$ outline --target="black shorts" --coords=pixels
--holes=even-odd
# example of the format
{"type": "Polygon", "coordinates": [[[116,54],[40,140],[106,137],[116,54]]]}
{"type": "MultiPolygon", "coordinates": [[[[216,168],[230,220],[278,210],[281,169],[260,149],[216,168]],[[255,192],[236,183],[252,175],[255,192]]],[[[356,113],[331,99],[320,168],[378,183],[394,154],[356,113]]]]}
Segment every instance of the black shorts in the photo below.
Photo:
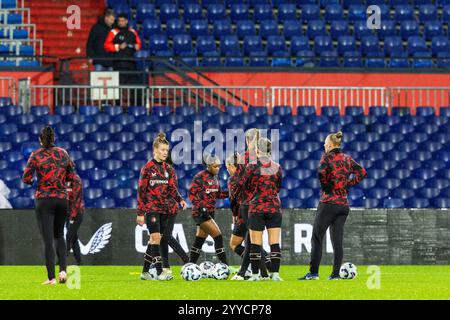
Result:
{"type": "Polygon", "coordinates": [[[163,233],[166,226],[167,226],[170,216],[167,214],[155,212],[151,212],[146,214],[146,220],[147,228],[150,234],[157,233],[163,233]]]}
{"type": "Polygon", "coordinates": [[[239,224],[235,224],[232,231],[232,234],[238,237],[240,237],[245,238],[248,230],[247,226],[245,223],[241,223],[239,224]]]}
{"type": "Polygon", "coordinates": [[[249,205],[241,204],[239,208],[239,212],[246,226],[247,224],[248,226],[248,219],[249,209],[249,205]]]}
{"type": "Polygon", "coordinates": [[[215,213],[213,212],[209,213],[205,213],[205,214],[200,213],[199,215],[193,217],[194,219],[194,220],[198,226],[205,222],[209,220],[214,219],[215,213]]]}
{"type": "Polygon", "coordinates": [[[281,226],[282,221],[282,217],[281,213],[275,213],[277,214],[269,213],[250,213],[249,215],[248,224],[248,228],[249,230],[258,231],[264,231],[266,227],[268,229],[275,228],[280,228],[281,226]]]}

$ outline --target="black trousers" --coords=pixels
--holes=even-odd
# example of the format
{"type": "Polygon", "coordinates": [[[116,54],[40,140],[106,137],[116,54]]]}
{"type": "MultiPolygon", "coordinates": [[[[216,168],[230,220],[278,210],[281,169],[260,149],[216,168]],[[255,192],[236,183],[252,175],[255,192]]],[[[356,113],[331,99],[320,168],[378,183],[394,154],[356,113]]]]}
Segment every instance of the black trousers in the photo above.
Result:
{"type": "Polygon", "coordinates": [[[37,220],[40,231],[44,241],[46,266],[47,269],[48,279],[55,279],[55,260],[54,241],[56,241],[56,249],[59,261],[59,265],[60,271],[66,271],[66,243],[64,237],[64,227],[68,211],[68,201],[66,200],[54,198],[50,198],[46,199],[36,199],[35,203],[37,220]]]}
{"type": "Polygon", "coordinates": [[[318,273],[322,254],[323,239],[326,233],[326,231],[330,226],[330,233],[334,254],[333,275],[338,275],[340,267],[342,263],[343,255],[343,235],[345,222],[349,213],[349,207],[345,205],[340,205],[320,202],[318,206],[318,210],[313,227],[313,233],[311,241],[312,245],[310,268],[310,273],[318,273]]]}
{"type": "Polygon", "coordinates": [[[79,243],[78,231],[82,223],[84,214],[80,213],[74,218],[74,219],[72,223],[70,221],[70,216],[67,220],[66,226],[67,230],[66,238],[67,246],[67,252],[68,254],[72,248],[74,256],[76,262],[79,266],[81,263],[81,253],[79,243]]]}

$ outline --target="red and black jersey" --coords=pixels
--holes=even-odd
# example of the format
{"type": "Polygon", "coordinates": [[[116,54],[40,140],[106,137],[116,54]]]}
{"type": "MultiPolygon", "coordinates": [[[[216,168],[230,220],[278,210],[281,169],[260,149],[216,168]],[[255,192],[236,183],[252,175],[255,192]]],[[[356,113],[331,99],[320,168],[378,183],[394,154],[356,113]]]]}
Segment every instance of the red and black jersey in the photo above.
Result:
{"type": "Polygon", "coordinates": [[[219,180],[217,176],[212,174],[207,170],[203,170],[194,176],[193,180],[189,189],[189,199],[193,206],[192,214],[196,216],[200,213],[200,209],[205,208],[210,212],[214,212],[216,204],[217,199],[223,199],[228,198],[229,195],[227,191],[222,191],[220,185],[219,180]]]}
{"type": "Polygon", "coordinates": [[[76,174],[74,176],[74,180],[69,182],[68,185],[69,208],[70,218],[75,218],[79,214],[84,214],[84,206],[82,179],[76,174]]]}
{"type": "MultiPolygon", "coordinates": [[[[241,180],[242,176],[242,175],[245,170],[246,166],[250,164],[256,164],[257,162],[257,158],[256,153],[253,149],[252,151],[248,150],[247,150],[244,155],[244,159],[243,164],[238,165],[238,169],[236,173],[241,180]]],[[[240,204],[248,205],[253,196],[252,190],[249,187],[245,186],[240,190],[240,194],[237,197],[238,200],[240,204]]]]}
{"type": "Polygon", "coordinates": [[[137,32],[131,27],[123,28],[122,29],[117,27],[111,30],[108,34],[105,41],[104,46],[105,51],[111,53],[115,53],[119,57],[128,57],[133,56],[135,51],[137,51],[134,46],[137,45],[140,51],[142,47],[142,44],[137,32]],[[127,47],[122,50],[118,47],[123,43],[126,43],[132,47],[127,47]]]}
{"type": "Polygon", "coordinates": [[[35,197],[37,199],[51,198],[68,199],[67,183],[74,180],[74,165],[67,152],[63,148],[55,147],[49,148],[41,148],[32,153],[29,158],[28,162],[23,175],[22,180],[25,184],[33,185],[33,176],[36,172],[37,185],[35,197]]]}
{"type": "Polygon", "coordinates": [[[238,180],[236,189],[233,191],[236,196],[243,188],[247,188],[252,195],[252,197],[249,202],[249,213],[281,213],[281,202],[279,197],[282,181],[282,170],[280,165],[267,157],[261,157],[257,159],[257,163],[247,165],[238,180]]]}
{"type": "Polygon", "coordinates": [[[348,188],[357,184],[363,180],[367,175],[366,170],[349,156],[341,152],[340,148],[337,148],[330,151],[322,156],[318,170],[318,174],[322,190],[320,202],[344,205],[348,204],[347,195],[348,197],[348,188]],[[349,178],[352,174],[354,175],[352,179],[349,178]]]}
{"type": "Polygon", "coordinates": [[[237,224],[240,224],[244,222],[240,214],[239,207],[240,207],[239,203],[239,199],[237,199],[231,196],[235,193],[234,189],[235,190],[237,186],[238,177],[236,173],[228,178],[228,188],[230,196],[230,203],[232,214],[233,216],[238,218],[238,220],[237,224]]]}
{"type": "Polygon", "coordinates": [[[169,197],[173,199],[179,204],[183,200],[178,191],[177,184],[176,173],[172,166],[164,162],[159,162],[153,159],[149,161],[141,170],[138,189],[138,215],[143,215],[149,212],[153,212],[166,214],[169,213],[167,207],[169,197]]]}

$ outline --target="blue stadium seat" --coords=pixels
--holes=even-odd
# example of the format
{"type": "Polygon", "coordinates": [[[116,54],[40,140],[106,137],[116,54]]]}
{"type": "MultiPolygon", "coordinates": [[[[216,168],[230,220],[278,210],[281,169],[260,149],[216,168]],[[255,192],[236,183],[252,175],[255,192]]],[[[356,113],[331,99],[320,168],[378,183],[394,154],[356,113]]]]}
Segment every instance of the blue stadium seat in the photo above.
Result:
{"type": "Polygon", "coordinates": [[[213,34],[216,39],[220,39],[225,36],[229,36],[233,34],[232,30],[231,23],[228,19],[223,19],[225,20],[218,20],[214,22],[213,27],[213,34]]]}
{"type": "Polygon", "coordinates": [[[328,22],[338,20],[343,20],[343,10],[341,5],[339,4],[330,4],[325,7],[325,20],[328,22]]]}
{"type": "Polygon", "coordinates": [[[243,3],[238,3],[240,4],[234,4],[231,6],[230,15],[232,21],[235,22],[242,20],[248,20],[249,18],[249,8],[247,4],[243,3]]]}
{"type": "Polygon", "coordinates": [[[439,53],[446,53],[446,54],[450,53],[450,42],[448,38],[444,36],[437,36],[432,38],[432,51],[433,55],[437,55],[439,53]]]}
{"type": "Polygon", "coordinates": [[[268,3],[262,3],[254,6],[254,18],[255,22],[259,23],[267,21],[272,21],[274,18],[272,8],[268,3]]]}
{"type": "Polygon", "coordinates": [[[302,22],[307,22],[311,20],[319,20],[320,18],[320,8],[318,5],[314,4],[307,4],[302,6],[302,10],[301,19],[302,22]]]}
{"type": "Polygon", "coordinates": [[[285,40],[283,36],[269,36],[267,40],[267,49],[268,55],[274,55],[274,52],[281,51],[285,51],[286,49],[285,44],[285,40]]]}
{"type": "Polygon", "coordinates": [[[203,19],[203,14],[201,5],[197,3],[190,3],[185,6],[184,7],[184,12],[183,17],[187,23],[191,22],[191,21],[203,19]]]}
{"type": "Polygon", "coordinates": [[[417,21],[413,20],[406,20],[401,22],[400,30],[400,34],[403,40],[407,40],[410,37],[415,36],[419,36],[419,25],[417,21]]]}
{"type": "Polygon", "coordinates": [[[385,199],[383,202],[383,207],[386,208],[403,208],[404,206],[404,201],[400,199],[393,198],[391,199],[385,199]]]}
{"type": "Polygon", "coordinates": [[[244,39],[245,36],[253,36],[257,35],[254,22],[250,20],[238,20],[236,24],[236,34],[240,40],[244,39]]]}
{"type": "Polygon", "coordinates": [[[344,52],[344,67],[353,68],[359,68],[362,66],[362,62],[361,55],[359,51],[346,51],[348,52],[344,52]]]}
{"type": "Polygon", "coordinates": [[[241,54],[238,37],[234,35],[229,35],[221,37],[220,47],[222,55],[229,56],[237,56],[235,55],[240,56],[241,54]]]}
{"type": "Polygon", "coordinates": [[[366,55],[369,53],[378,52],[379,48],[380,47],[378,38],[375,36],[366,36],[361,39],[361,48],[362,54],[366,55]]]}
{"type": "Polygon", "coordinates": [[[297,20],[287,20],[284,22],[283,29],[283,33],[285,37],[287,40],[291,40],[292,38],[301,34],[302,34],[302,27],[301,23],[297,20]]]}
{"type": "Polygon", "coordinates": [[[190,26],[190,34],[193,38],[197,38],[200,36],[207,36],[210,34],[207,20],[201,19],[203,20],[192,20],[190,26]]]}
{"type": "Polygon", "coordinates": [[[192,41],[190,35],[182,34],[178,34],[173,37],[173,51],[175,55],[181,55],[184,53],[188,53],[192,52],[192,41]]]}
{"type": "Polygon", "coordinates": [[[396,22],[392,20],[386,20],[382,19],[380,28],[381,27],[378,31],[378,35],[379,39],[383,40],[387,37],[397,36],[396,26],[396,22]]]}
{"type": "Polygon", "coordinates": [[[426,21],[425,24],[424,29],[425,39],[428,41],[432,40],[435,37],[444,35],[442,24],[440,21],[426,21]]]}
{"type": "Polygon", "coordinates": [[[333,50],[332,41],[331,37],[327,36],[316,36],[314,40],[314,49],[316,54],[319,54],[324,51],[331,51],[333,50]]]}
{"type": "Polygon", "coordinates": [[[373,32],[367,26],[367,25],[366,21],[356,21],[354,24],[354,34],[356,39],[359,40],[360,40],[364,37],[373,35],[373,32]]]}
{"type": "Polygon", "coordinates": [[[359,5],[354,4],[356,5],[350,5],[348,9],[348,20],[352,22],[357,21],[366,21],[366,7],[363,5],[357,4],[359,5]]]}
{"type": "Polygon", "coordinates": [[[408,5],[398,5],[394,7],[395,16],[395,20],[399,21],[408,20],[414,20],[414,11],[412,6],[408,5]]]}
{"type": "Polygon", "coordinates": [[[434,64],[432,60],[432,53],[430,52],[414,52],[413,55],[414,58],[413,63],[413,67],[416,68],[431,68],[435,65],[434,64]]]}
{"type": "Polygon", "coordinates": [[[338,48],[337,46],[338,52],[341,56],[342,55],[346,52],[351,51],[356,51],[356,42],[354,37],[352,36],[340,36],[338,39],[338,48]]]}
{"type": "Polygon", "coordinates": [[[245,36],[243,44],[244,54],[249,55],[250,53],[251,52],[264,51],[263,45],[262,44],[262,40],[260,36],[245,36]]]}
{"type": "Polygon", "coordinates": [[[312,40],[317,36],[327,36],[326,25],[325,27],[325,22],[321,20],[311,20],[308,22],[307,33],[308,37],[312,40]]]}
{"type": "Polygon", "coordinates": [[[422,22],[429,21],[433,21],[437,20],[437,9],[435,5],[431,4],[425,4],[419,6],[419,20],[422,22]]]}
{"type": "Polygon", "coordinates": [[[197,52],[201,55],[207,52],[215,52],[216,50],[215,40],[213,36],[202,36],[197,39],[196,46],[197,52]]]}
{"type": "Polygon", "coordinates": [[[160,7],[160,12],[159,16],[160,20],[164,23],[172,19],[178,19],[179,17],[178,7],[176,4],[170,3],[163,3],[160,7]]]}
{"type": "Polygon", "coordinates": [[[297,19],[296,10],[296,5],[291,3],[284,3],[286,4],[281,4],[278,8],[278,21],[282,23],[283,23],[288,20],[295,20],[297,19]]]}
{"type": "Polygon", "coordinates": [[[336,21],[331,21],[330,26],[330,34],[334,41],[335,40],[339,38],[337,37],[344,35],[348,35],[349,33],[349,29],[348,22],[344,20],[340,20],[336,21]]]}
{"type": "Polygon", "coordinates": [[[156,13],[154,5],[150,3],[142,3],[137,6],[136,14],[136,18],[138,22],[143,22],[147,19],[155,19],[156,17],[156,13]]]}
{"type": "Polygon", "coordinates": [[[186,31],[184,23],[181,19],[177,18],[175,19],[171,19],[167,21],[166,26],[166,32],[167,36],[172,37],[179,34],[184,34],[186,31]]]}
{"type": "Polygon", "coordinates": [[[263,38],[261,39],[267,40],[269,36],[278,36],[279,34],[278,25],[276,21],[272,20],[267,20],[260,24],[260,26],[259,35],[263,38]]]}

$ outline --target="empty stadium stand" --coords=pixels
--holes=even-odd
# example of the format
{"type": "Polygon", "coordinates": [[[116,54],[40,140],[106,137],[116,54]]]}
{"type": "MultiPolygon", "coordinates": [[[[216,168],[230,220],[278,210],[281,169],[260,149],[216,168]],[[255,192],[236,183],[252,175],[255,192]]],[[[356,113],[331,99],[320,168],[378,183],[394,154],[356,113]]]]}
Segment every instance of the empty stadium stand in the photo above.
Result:
{"type": "Polygon", "coordinates": [[[447,0],[417,0],[413,1],[379,0],[295,0],[177,0],[162,1],[156,0],[107,0],[108,5],[129,15],[132,25],[136,27],[145,42],[144,50],[155,56],[181,55],[189,65],[210,67],[225,66],[274,66],[324,67],[415,68],[450,67],[450,44],[449,35],[450,5],[447,0]],[[379,29],[368,29],[366,9],[370,5],[379,5],[382,24],[379,29]],[[203,45],[205,38],[209,42],[206,52],[203,45]],[[186,59],[189,54],[200,59],[186,59]],[[184,51],[178,50],[181,44],[184,51]]]}
{"type": "MultiPolygon", "coordinates": [[[[38,134],[43,125],[49,123],[56,128],[58,145],[68,149],[85,184],[85,199],[87,207],[135,207],[137,183],[140,169],[151,156],[151,143],[159,130],[169,134],[176,128],[192,129],[194,120],[202,120],[204,128],[217,128],[223,130],[237,124],[242,128],[267,127],[280,130],[280,159],[285,171],[285,178],[281,195],[283,206],[287,208],[315,207],[319,198],[320,187],[316,174],[316,168],[323,150],[323,141],[328,133],[340,129],[344,130],[344,149],[362,164],[368,171],[369,177],[350,191],[351,206],[381,208],[386,207],[437,208],[450,206],[450,143],[448,138],[450,131],[450,108],[441,108],[440,115],[436,117],[434,108],[425,106],[417,108],[416,115],[412,115],[409,108],[394,108],[390,116],[384,107],[371,107],[366,116],[360,106],[347,107],[344,115],[340,115],[337,106],[322,107],[322,115],[317,116],[315,108],[310,106],[298,106],[296,115],[292,115],[292,106],[275,106],[270,116],[266,107],[252,107],[246,112],[239,107],[226,107],[224,113],[213,107],[204,107],[197,114],[192,106],[178,107],[175,112],[167,106],[155,106],[149,114],[144,106],[131,106],[125,113],[121,107],[107,105],[101,112],[97,106],[81,106],[78,111],[72,106],[58,106],[52,116],[48,106],[33,106],[29,113],[24,113],[21,107],[10,105],[11,101],[5,98],[0,101],[0,177],[12,191],[10,199],[15,208],[32,208],[34,189],[23,184],[20,179],[21,174],[30,153],[38,147],[38,134]]],[[[193,176],[201,167],[201,165],[177,165],[181,193],[186,197],[186,191],[193,176]]],[[[223,167],[220,174],[221,184],[225,186],[227,174],[223,167]]]]}

